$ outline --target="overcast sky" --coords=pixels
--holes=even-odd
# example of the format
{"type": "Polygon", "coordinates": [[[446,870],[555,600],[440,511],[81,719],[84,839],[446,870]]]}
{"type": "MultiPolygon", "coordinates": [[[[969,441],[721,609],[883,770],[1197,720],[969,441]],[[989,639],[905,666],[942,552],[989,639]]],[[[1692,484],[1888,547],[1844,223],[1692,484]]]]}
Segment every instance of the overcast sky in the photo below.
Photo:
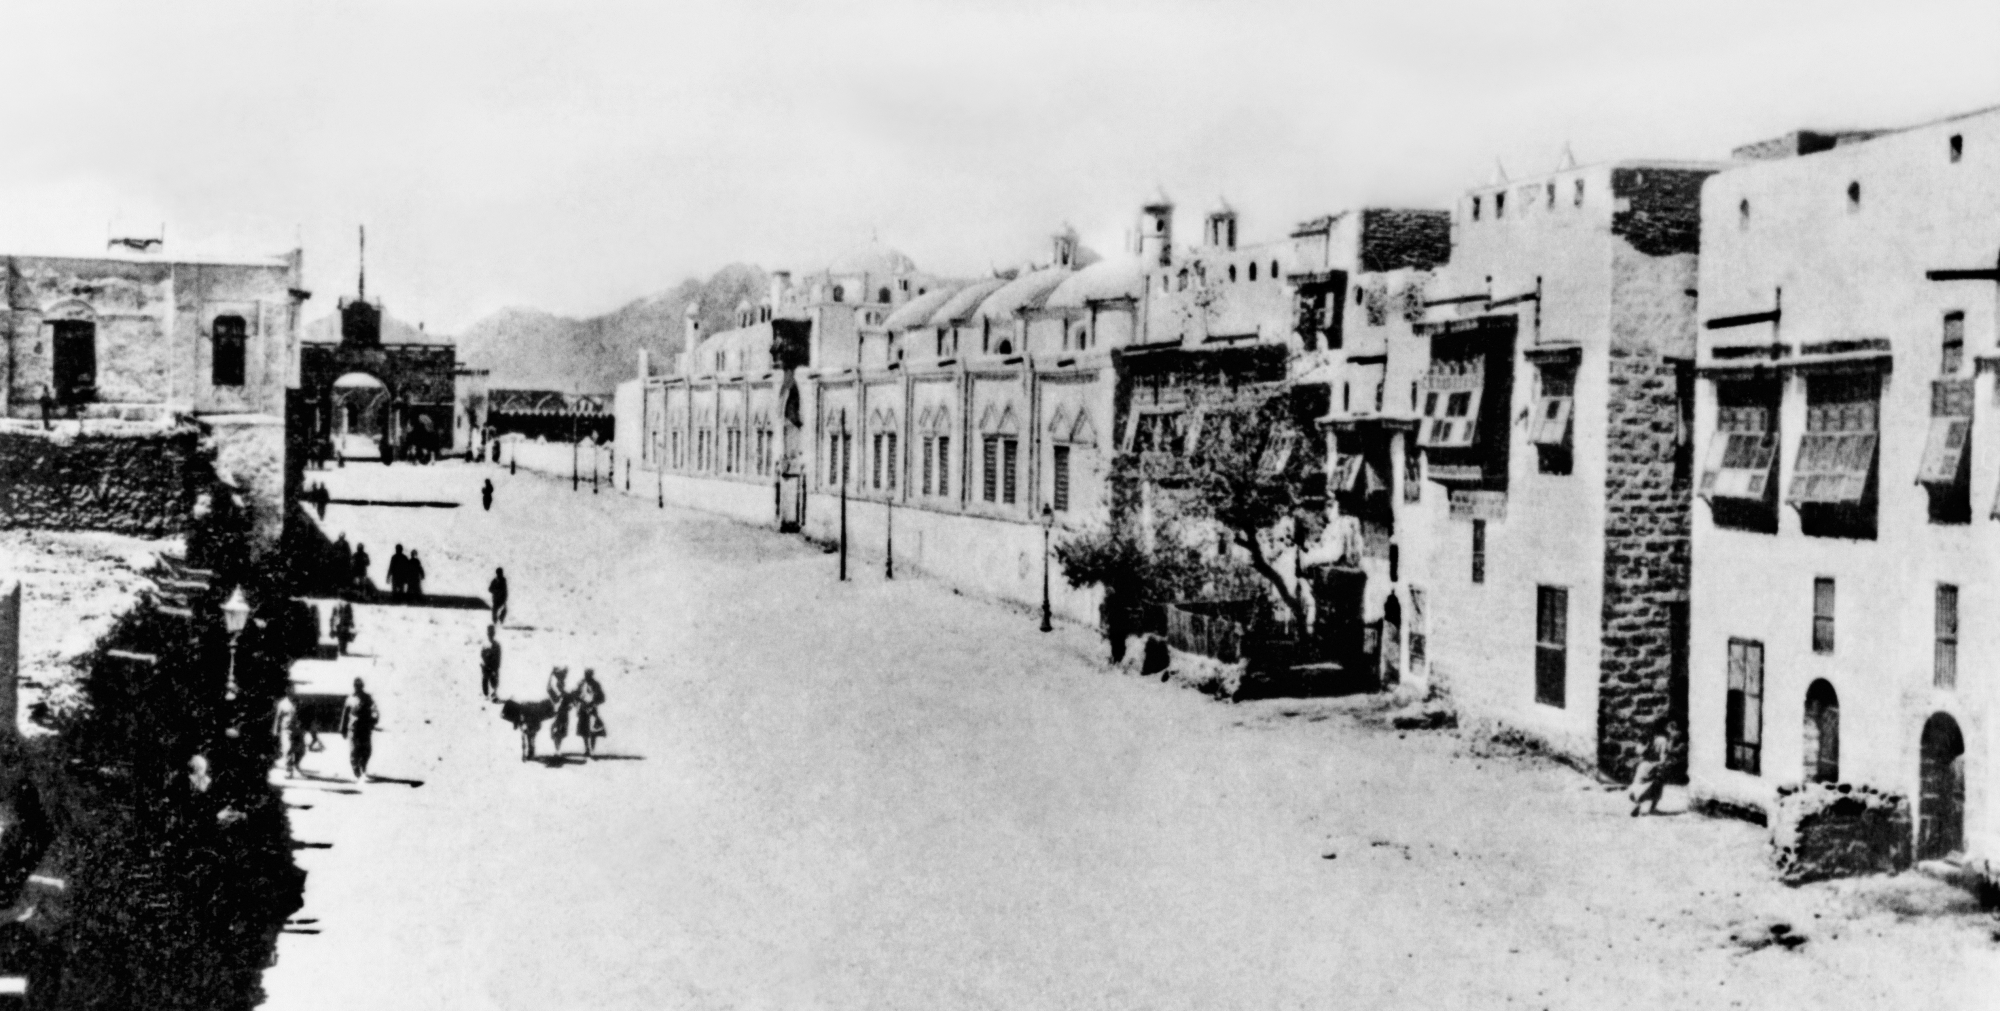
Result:
{"type": "Polygon", "coordinates": [[[1044,237],[1067,220],[1101,251],[1115,251],[1140,202],[1163,188],[1181,207],[1181,236],[1221,196],[1240,210],[1246,242],[1277,236],[1298,219],[1365,203],[1440,206],[1493,176],[1496,159],[1516,176],[1552,169],[1567,143],[1582,163],[1628,157],[1721,158],[1732,145],[1803,127],[1905,125],[2000,102],[2000,10],[1989,0],[1950,3],[1532,0],[1493,5],[1443,2],[1161,3],[443,4],[263,1],[239,4],[54,4],[39,13],[9,4],[0,53],[9,135],[0,164],[0,252],[101,250],[106,229],[149,235],[165,221],[170,249],[271,252],[304,243],[314,318],[353,290],[355,225],[368,225],[370,286],[397,316],[451,332],[508,304],[590,315],[736,260],[807,271],[875,234],[935,272],[972,273],[1046,254],[1044,237]]]}

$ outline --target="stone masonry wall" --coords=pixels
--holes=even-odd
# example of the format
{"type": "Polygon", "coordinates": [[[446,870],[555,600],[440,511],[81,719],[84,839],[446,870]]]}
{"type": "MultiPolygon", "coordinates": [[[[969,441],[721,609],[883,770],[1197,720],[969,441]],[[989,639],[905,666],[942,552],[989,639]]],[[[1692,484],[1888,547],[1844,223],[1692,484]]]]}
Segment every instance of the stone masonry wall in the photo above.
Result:
{"type": "Polygon", "coordinates": [[[1360,248],[1361,271],[1365,273],[1384,273],[1398,269],[1431,270],[1447,262],[1451,253],[1450,213],[1446,211],[1370,209],[1363,211],[1360,248]]]}
{"type": "Polygon", "coordinates": [[[1781,787],[1771,827],[1773,855],[1781,880],[1792,885],[1825,879],[1877,873],[1897,873],[1911,866],[1911,809],[1906,797],[1860,785],[1815,783],[1797,787],[1781,787]]]}
{"type": "Polygon", "coordinates": [[[0,431],[0,527],[63,530],[97,530],[156,537],[186,530],[197,496],[213,479],[211,466],[200,446],[200,433],[191,426],[143,433],[76,434],[30,429],[0,431]]]}
{"type": "Polygon", "coordinates": [[[1605,489],[1605,544],[1597,746],[1599,769],[1621,780],[1628,776],[1671,706],[1672,608],[1685,600],[1689,584],[1691,490],[1688,471],[1675,466],[1681,447],[1679,386],[1672,354],[1693,337],[1692,301],[1684,294],[1694,272],[1693,256],[1654,258],[1621,249],[1614,260],[1614,320],[1610,346],[1605,489]]]}

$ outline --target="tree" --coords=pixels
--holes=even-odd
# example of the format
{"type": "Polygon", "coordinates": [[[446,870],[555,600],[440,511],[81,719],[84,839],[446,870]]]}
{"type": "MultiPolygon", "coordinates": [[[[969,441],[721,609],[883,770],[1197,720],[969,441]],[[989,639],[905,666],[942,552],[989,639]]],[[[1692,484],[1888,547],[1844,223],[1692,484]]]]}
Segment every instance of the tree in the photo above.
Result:
{"type": "Polygon", "coordinates": [[[1205,405],[1186,454],[1148,463],[1158,480],[1180,485],[1183,515],[1210,518],[1231,532],[1235,545],[1246,552],[1251,568],[1264,579],[1289,610],[1298,629],[1306,628],[1305,603],[1270,562],[1273,551],[1300,542],[1299,532],[1313,460],[1304,431],[1282,389],[1228,393],[1205,405]]]}

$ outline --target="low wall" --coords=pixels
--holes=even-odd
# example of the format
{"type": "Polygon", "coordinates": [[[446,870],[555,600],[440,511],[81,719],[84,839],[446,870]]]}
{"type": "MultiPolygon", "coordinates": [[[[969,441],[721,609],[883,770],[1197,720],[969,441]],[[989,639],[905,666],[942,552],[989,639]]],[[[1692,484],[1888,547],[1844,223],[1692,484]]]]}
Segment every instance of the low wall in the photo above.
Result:
{"type": "Polygon", "coordinates": [[[1771,819],[1773,856],[1782,881],[1794,885],[1818,880],[1867,874],[1894,874],[1911,866],[1911,805],[1900,795],[1856,784],[1814,784],[1780,787],[1775,816],[1771,819]]]}
{"type": "Polygon", "coordinates": [[[77,432],[72,423],[50,430],[28,427],[0,429],[0,527],[58,530],[97,530],[151,537],[182,532],[189,526],[196,499],[211,479],[212,470],[200,447],[200,434],[193,426],[77,432]]]}
{"type": "MultiPolygon", "coordinates": [[[[925,574],[975,594],[1037,608],[1041,602],[1044,532],[1040,525],[941,512],[917,507],[851,499],[848,503],[848,538],[850,567],[881,567],[892,529],[897,571],[925,574]]],[[[748,524],[777,528],[777,501],[773,481],[744,482],[670,474],[662,475],[633,466],[629,494],[641,498],[663,498],[667,505],[722,515],[748,524]]],[[[1052,563],[1049,584],[1052,614],[1065,620],[1094,627],[1099,624],[1097,589],[1074,590],[1064,582],[1059,564],[1052,563]]],[[[815,539],[831,542],[839,537],[840,503],[838,495],[808,494],[804,532],[815,539]]],[[[617,490],[625,491],[624,464],[619,464],[617,490]]]]}
{"type": "Polygon", "coordinates": [[[566,442],[541,442],[517,438],[503,439],[498,462],[503,465],[515,464],[521,469],[553,476],[570,477],[574,465],[581,481],[589,483],[594,468],[601,482],[611,475],[615,453],[610,445],[598,446],[587,441],[578,446],[566,442]]]}

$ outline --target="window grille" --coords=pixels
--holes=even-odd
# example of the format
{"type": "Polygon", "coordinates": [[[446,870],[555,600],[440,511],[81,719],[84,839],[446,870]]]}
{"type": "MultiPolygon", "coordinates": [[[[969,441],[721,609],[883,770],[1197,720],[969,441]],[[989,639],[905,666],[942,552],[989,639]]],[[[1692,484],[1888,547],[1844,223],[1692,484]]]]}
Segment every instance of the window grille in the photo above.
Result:
{"type": "Polygon", "coordinates": [[[1812,648],[1815,653],[1833,653],[1835,648],[1835,581],[1830,578],[1815,578],[1814,583],[1814,610],[1812,636],[1812,648]]]}
{"type": "Polygon", "coordinates": [[[1562,709],[1566,705],[1566,692],[1567,589],[1562,587],[1538,586],[1537,593],[1536,702],[1562,709]]]}
{"type": "Polygon", "coordinates": [[[1936,687],[1950,689],[1956,687],[1958,631],[1958,587],[1950,584],[1939,584],[1936,590],[1934,683],[1936,687]]]}
{"type": "Polygon", "coordinates": [[[983,472],[982,499],[987,502],[996,502],[998,498],[999,437],[990,435],[983,437],[983,472]]]}
{"type": "Polygon", "coordinates": [[[1879,389],[1876,376],[1813,376],[1808,384],[1807,432],[1802,436],[1787,501],[1795,504],[1861,504],[1875,460],[1879,412],[1879,389]]]}
{"type": "Polygon", "coordinates": [[[1725,721],[1726,746],[1725,763],[1727,768],[1755,775],[1761,772],[1761,734],[1764,668],[1764,648],[1760,642],[1732,638],[1729,643],[1725,721]]]}
{"type": "Polygon", "coordinates": [[[1070,476],[1070,446],[1053,446],[1052,463],[1053,478],[1052,499],[1052,508],[1058,512],[1066,512],[1069,508],[1070,476]]]}
{"type": "Polygon", "coordinates": [[[1485,580],[1486,558],[1486,521],[1482,519],[1473,519],[1472,527],[1471,581],[1476,584],[1483,584],[1485,580]]]}
{"type": "Polygon", "coordinates": [[[1426,448],[1469,448],[1474,442],[1483,388],[1483,361],[1477,358],[1436,360],[1422,382],[1422,416],[1420,442],[1426,448]]]}
{"type": "Polygon", "coordinates": [[[1010,438],[1001,440],[1003,452],[1003,499],[1006,504],[1016,503],[1017,461],[1019,440],[1010,438]]]}
{"type": "Polygon", "coordinates": [[[245,386],[246,366],[247,330],[244,318],[234,315],[218,316],[211,325],[212,343],[212,384],[216,386],[245,386]]]}

